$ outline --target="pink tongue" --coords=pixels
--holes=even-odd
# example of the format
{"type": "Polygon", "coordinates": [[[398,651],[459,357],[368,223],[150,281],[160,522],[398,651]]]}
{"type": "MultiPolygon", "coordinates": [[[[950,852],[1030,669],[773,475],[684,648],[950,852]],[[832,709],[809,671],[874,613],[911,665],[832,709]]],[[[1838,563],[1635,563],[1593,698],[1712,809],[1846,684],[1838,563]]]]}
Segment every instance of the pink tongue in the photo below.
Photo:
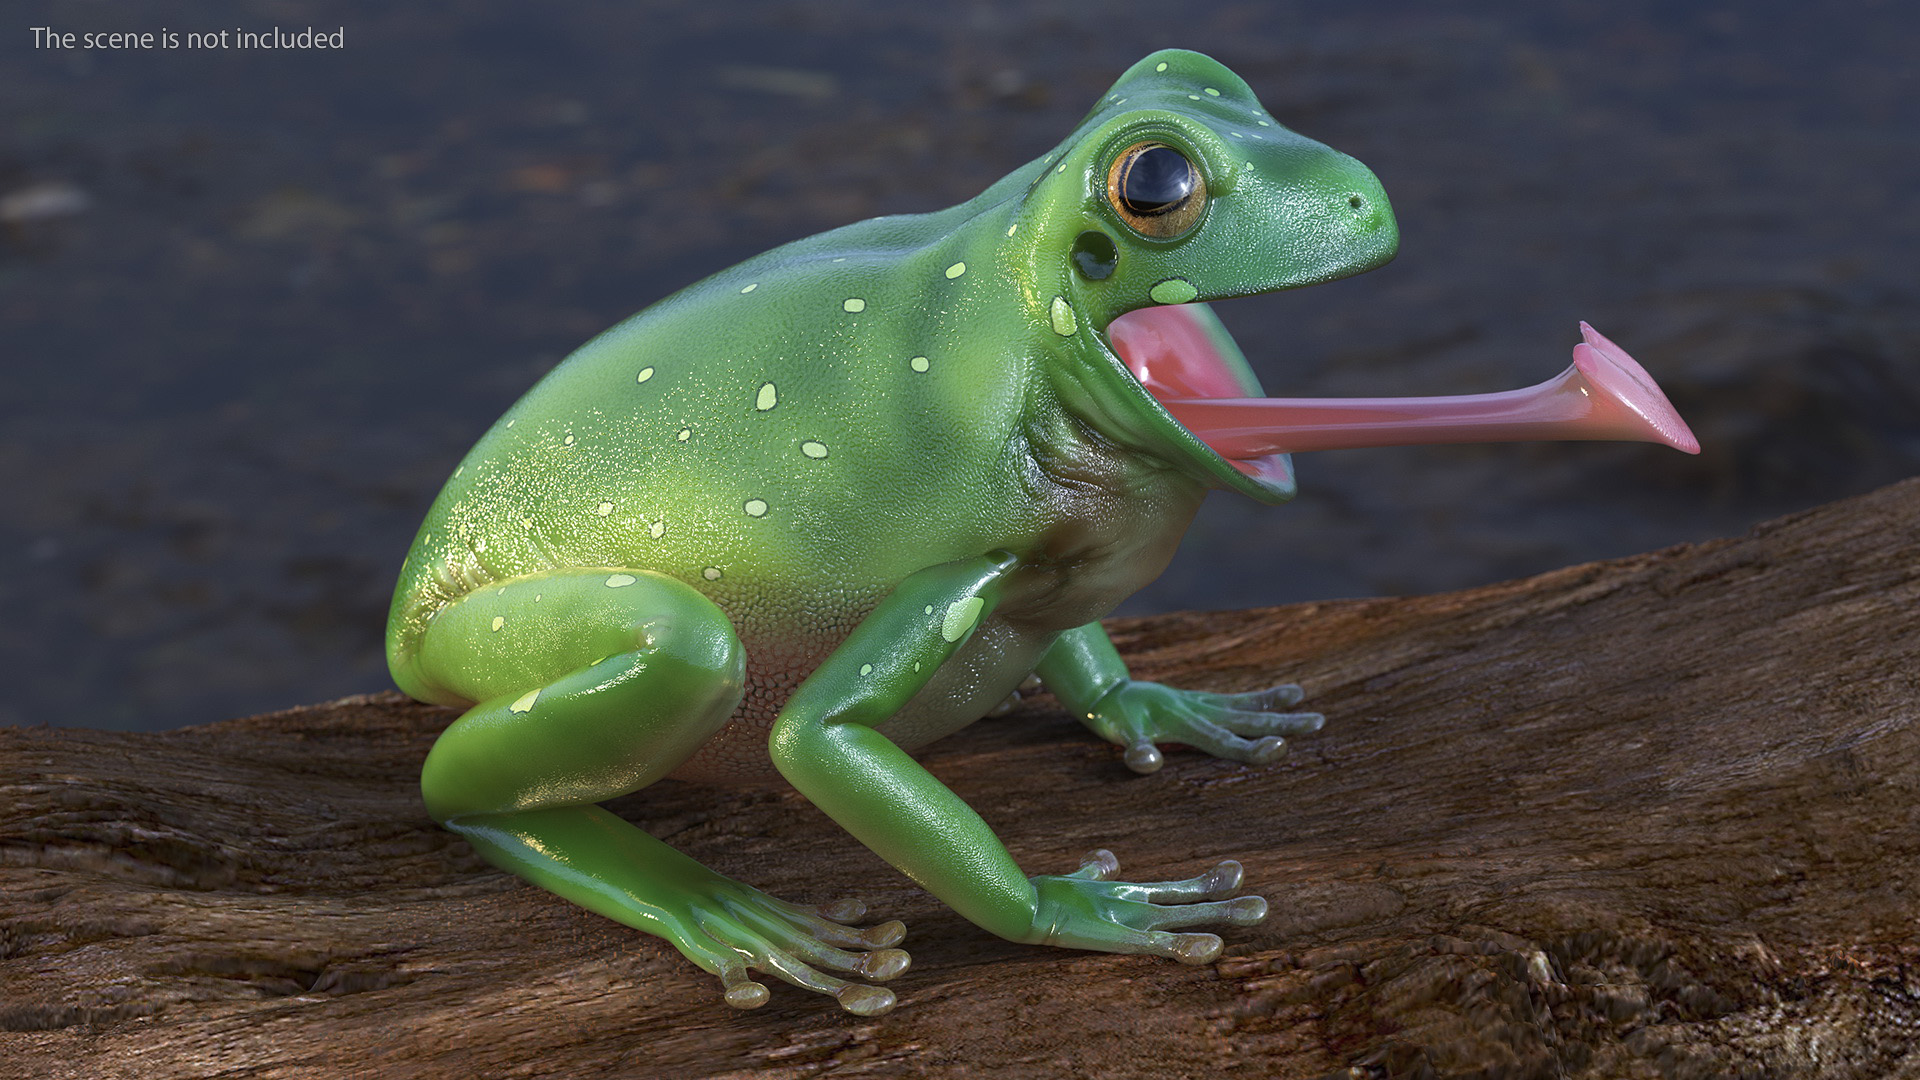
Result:
{"type": "Polygon", "coordinates": [[[1107,329],[1110,344],[1144,388],[1158,400],[1193,398],[1238,398],[1254,387],[1243,386],[1219,351],[1208,331],[1196,318],[1195,305],[1174,305],[1139,309],[1116,318],[1107,329]]]}
{"type": "Polygon", "coordinates": [[[1185,427],[1225,459],[1246,460],[1274,454],[1329,449],[1456,442],[1544,440],[1616,440],[1657,442],[1690,453],[1699,453],[1698,442],[1651,377],[1625,352],[1583,322],[1583,343],[1573,348],[1574,365],[1554,379],[1530,388],[1500,393],[1418,398],[1328,399],[1249,398],[1203,327],[1177,305],[1132,311],[1108,329],[1114,349],[1143,385],[1185,427]]]}

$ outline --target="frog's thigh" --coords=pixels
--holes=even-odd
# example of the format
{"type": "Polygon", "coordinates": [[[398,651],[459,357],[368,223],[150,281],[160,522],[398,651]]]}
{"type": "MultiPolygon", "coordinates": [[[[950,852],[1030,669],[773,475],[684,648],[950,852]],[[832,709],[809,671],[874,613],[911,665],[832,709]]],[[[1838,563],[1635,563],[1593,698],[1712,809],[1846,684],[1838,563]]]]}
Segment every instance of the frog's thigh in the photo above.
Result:
{"type": "Polygon", "coordinates": [[[477,703],[442,733],[423,766],[422,787],[429,811],[438,821],[468,815],[594,803],[638,789],[667,774],[727,722],[742,695],[744,651],[724,614],[707,598],[675,579],[643,569],[601,568],[547,572],[489,585],[441,609],[429,624],[418,654],[418,670],[427,680],[477,703]]]}

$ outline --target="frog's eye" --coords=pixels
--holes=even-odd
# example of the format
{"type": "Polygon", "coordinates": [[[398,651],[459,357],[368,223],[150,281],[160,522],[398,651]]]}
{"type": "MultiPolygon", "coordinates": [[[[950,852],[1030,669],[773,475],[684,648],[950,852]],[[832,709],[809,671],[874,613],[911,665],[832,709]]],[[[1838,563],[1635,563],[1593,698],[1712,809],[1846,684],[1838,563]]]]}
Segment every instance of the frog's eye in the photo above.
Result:
{"type": "Polygon", "coordinates": [[[1137,232],[1155,238],[1172,238],[1185,232],[1197,222],[1207,198],[1205,181],[1189,159],[1179,151],[1163,143],[1144,142],[1131,146],[1116,157],[1108,174],[1108,199],[1124,222],[1137,232]]]}

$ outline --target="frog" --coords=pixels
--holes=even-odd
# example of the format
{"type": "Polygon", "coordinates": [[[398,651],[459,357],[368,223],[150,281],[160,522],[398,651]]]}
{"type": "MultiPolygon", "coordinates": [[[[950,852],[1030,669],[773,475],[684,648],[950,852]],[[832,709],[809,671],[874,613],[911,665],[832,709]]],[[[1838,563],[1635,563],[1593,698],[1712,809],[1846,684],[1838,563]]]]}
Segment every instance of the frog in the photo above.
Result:
{"type": "Polygon", "coordinates": [[[794,904],[712,871],[600,804],[667,778],[723,785],[780,779],[890,865],[984,931],[1014,942],[1213,963],[1227,933],[1263,920],[1266,900],[1241,893],[1242,867],[1229,859],[1186,879],[1125,881],[1105,848],[1060,873],[1026,873],[980,815],[931,774],[914,752],[986,715],[1034,678],[1138,773],[1159,769],[1167,745],[1259,766],[1323,723],[1294,684],[1229,694],[1135,680],[1099,620],[1162,572],[1207,492],[1220,488],[1279,505],[1296,491],[1287,453],[1227,459],[1177,422],[1109,339],[1117,319],[1153,311],[1161,331],[1210,343],[1193,377],[1225,396],[1258,396],[1259,382],[1208,302],[1320,283],[1380,267],[1397,253],[1398,227],[1381,183],[1360,161],[1282,126],[1228,67],[1197,51],[1160,50],[1131,66],[1063,141],[962,204],[938,212],[877,217],[784,245],[692,284],[595,337],[559,363],[485,433],[439,493],[405,559],[390,614],[387,655],[396,685],[417,700],[463,710],[434,741],[420,772],[425,811],[495,867],[670,945],[718,981],[726,1005],[754,1009],[772,996],[754,973],[826,996],[861,1017],[895,1007],[890,981],[909,967],[899,920],[869,925],[863,903],[794,904]]]}

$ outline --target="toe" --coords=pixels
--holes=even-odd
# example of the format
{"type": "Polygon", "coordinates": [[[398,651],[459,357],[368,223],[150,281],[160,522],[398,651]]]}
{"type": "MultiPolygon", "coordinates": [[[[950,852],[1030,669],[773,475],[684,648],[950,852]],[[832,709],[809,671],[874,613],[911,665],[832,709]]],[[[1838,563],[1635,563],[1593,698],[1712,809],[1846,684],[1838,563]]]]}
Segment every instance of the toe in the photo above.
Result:
{"type": "Polygon", "coordinates": [[[863,955],[852,968],[857,975],[876,981],[885,981],[904,973],[910,965],[910,955],[901,949],[882,949],[863,955]]]}
{"type": "Polygon", "coordinates": [[[858,984],[846,984],[832,994],[847,1012],[861,1016],[876,1016],[891,1011],[897,1002],[892,990],[858,984]]]}
{"type": "Polygon", "coordinates": [[[1123,760],[1129,769],[1139,774],[1146,775],[1157,771],[1164,765],[1164,757],[1157,747],[1149,739],[1143,738],[1126,749],[1123,760]]]}

